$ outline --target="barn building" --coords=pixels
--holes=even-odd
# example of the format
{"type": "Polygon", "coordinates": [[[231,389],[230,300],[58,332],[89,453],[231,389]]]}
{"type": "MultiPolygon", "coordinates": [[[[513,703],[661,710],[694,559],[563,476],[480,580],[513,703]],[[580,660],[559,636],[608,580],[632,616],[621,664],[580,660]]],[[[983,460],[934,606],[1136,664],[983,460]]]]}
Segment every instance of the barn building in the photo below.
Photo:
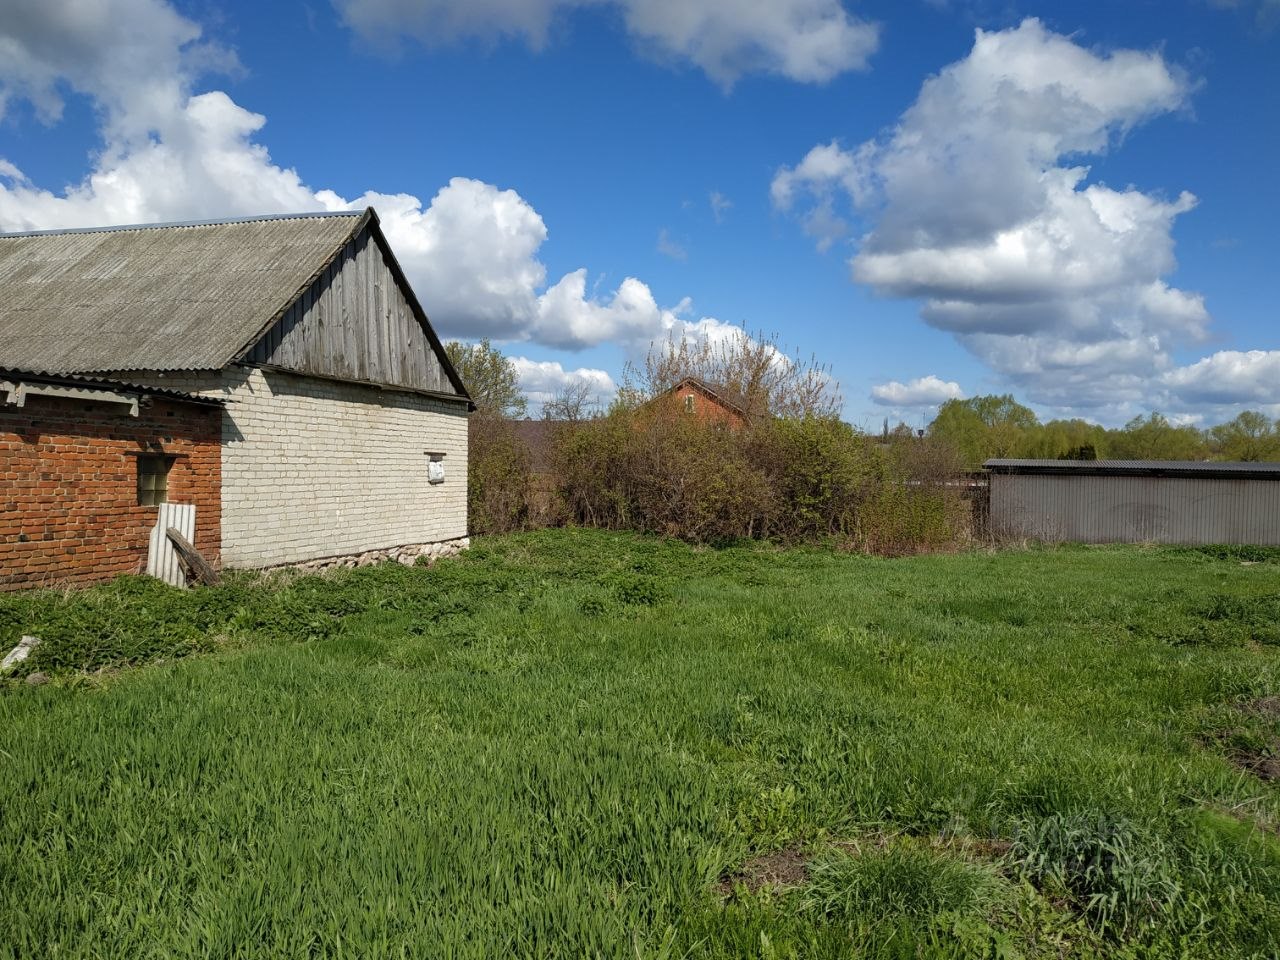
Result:
{"type": "Polygon", "coordinates": [[[194,543],[207,557],[227,566],[323,565],[454,552],[467,544],[467,418],[473,404],[386,241],[374,210],[356,212],[0,235],[0,473],[7,489],[0,501],[0,588],[42,583],[85,582],[142,569],[158,503],[195,504],[194,543]]]}
{"type": "Polygon", "coordinates": [[[989,520],[991,532],[998,537],[1089,543],[1142,542],[1177,544],[1235,544],[1280,545],[1280,463],[1143,461],[1079,461],[992,459],[984,465],[989,475],[989,520]]]}

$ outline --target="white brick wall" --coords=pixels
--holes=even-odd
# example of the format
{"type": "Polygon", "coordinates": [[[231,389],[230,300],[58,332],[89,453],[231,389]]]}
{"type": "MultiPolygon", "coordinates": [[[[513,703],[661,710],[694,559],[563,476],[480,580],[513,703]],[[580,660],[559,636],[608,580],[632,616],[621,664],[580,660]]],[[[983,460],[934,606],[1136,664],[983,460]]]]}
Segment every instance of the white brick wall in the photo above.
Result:
{"type": "Polygon", "coordinates": [[[223,425],[222,484],[222,560],[226,566],[259,567],[358,553],[407,544],[425,544],[467,536],[467,419],[465,406],[409,393],[235,366],[212,375],[151,377],[158,384],[228,398],[223,425]],[[445,481],[437,486],[427,483],[427,451],[444,451],[445,481]]]}

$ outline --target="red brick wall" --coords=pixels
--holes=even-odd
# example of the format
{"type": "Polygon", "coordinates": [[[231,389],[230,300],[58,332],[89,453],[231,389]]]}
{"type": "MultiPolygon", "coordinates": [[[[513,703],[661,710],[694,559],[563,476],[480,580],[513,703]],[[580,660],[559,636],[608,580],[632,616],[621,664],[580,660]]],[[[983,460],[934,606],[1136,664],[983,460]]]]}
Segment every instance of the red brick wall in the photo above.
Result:
{"type": "Polygon", "coordinates": [[[685,385],[657,398],[653,403],[660,404],[669,416],[690,416],[705,425],[722,424],[735,431],[743,428],[747,423],[746,417],[695,387],[685,385]],[[688,410],[687,399],[690,395],[693,399],[692,411],[688,410]]]}
{"type": "Polygon", "coordinates": [[[0,404],[0,590],[87,583],[144,570],[150,532],[156,522],[157,508],[137,505],[137,457],[130,454],[146,450],[177,456],[168,475],[168,501],[196,504],[196,546],[210,561],[217,562],[220,546],[221,409],[156,398],[133,418],[118,407],[61,398],[28,397],[22,408],[0,404]]]}

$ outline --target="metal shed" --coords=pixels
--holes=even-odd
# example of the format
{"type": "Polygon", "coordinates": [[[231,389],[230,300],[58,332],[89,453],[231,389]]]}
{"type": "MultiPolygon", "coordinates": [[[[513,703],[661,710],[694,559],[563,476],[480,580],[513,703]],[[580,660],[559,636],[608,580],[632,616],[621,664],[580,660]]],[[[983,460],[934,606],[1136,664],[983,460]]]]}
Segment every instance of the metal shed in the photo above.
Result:
{"type": "Polygon", "coordinates": [[[1153,461],[1079,461],[992,459],[983,464],[990,475],[989,528],[997,536],[1053,541],[1280,545],[1280,463],[1153,461]]]}

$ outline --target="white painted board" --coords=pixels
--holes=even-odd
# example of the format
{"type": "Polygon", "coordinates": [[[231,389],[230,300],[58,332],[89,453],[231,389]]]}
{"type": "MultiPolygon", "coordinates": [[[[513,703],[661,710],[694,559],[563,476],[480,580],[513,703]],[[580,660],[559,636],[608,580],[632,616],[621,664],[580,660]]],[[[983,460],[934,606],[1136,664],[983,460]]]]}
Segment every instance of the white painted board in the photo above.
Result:
{"type": "Polygon", "coordinates": [[[157,522],[151,533],[146,573],[174,586],[186,588],[186,578],[175,548],[165,533],[169,527],[175,527],[190,542],[195,543],[195,504],[161,503],[158,507],[157,522]]]}

